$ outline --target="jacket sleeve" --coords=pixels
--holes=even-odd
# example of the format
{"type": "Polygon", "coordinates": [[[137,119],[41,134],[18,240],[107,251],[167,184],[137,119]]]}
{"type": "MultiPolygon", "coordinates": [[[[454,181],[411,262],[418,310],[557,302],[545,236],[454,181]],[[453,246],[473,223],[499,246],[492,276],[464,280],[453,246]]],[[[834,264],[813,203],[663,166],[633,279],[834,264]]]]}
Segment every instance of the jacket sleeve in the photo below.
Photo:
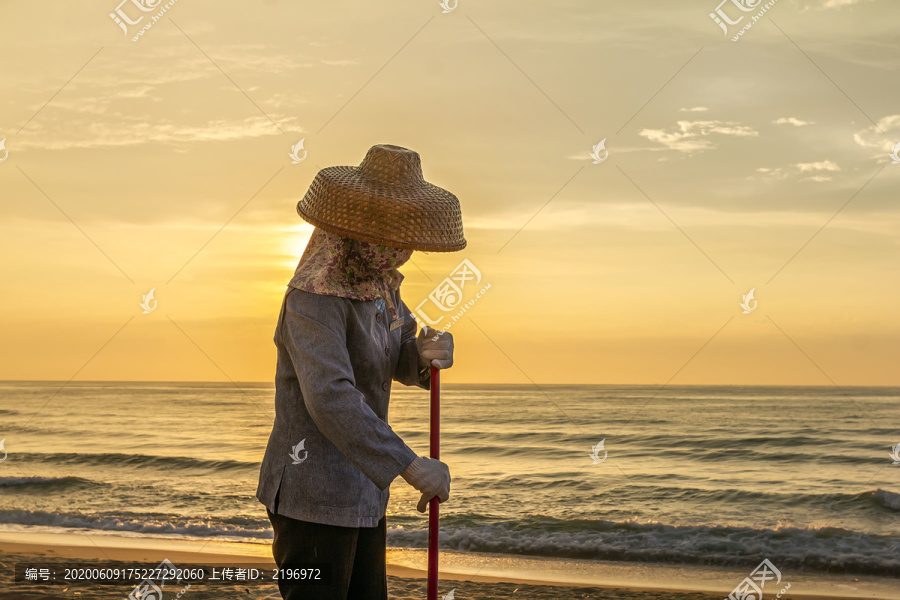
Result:
{"type": "Polygon", "coordinates": [[[292,290],[287,299],[283,324],[281,329],[282,341],[292,360],[306,408],[321,432],[363,473],[381,489],[385,489],[417,456],[391,428],[388,424],[376,415],[366,402],[364,396],[355,386],[355,381],[346,341],[346,323],[349,303],[340,298],[309,293],[301,290],[292,290]]]}
{"type": "Polygon", "coordinates": [[[418,351],[416,340],[417,327],[416,321],[411,312],[399,297],[399,291],[396,297],[399,301],[400,313],[404,318],[404,322],[401,328],[400,357],[393,379],[408,386],[416,386],[430,391],[430,369],[426,370],[424,376],[419,376],[418,351]]]}

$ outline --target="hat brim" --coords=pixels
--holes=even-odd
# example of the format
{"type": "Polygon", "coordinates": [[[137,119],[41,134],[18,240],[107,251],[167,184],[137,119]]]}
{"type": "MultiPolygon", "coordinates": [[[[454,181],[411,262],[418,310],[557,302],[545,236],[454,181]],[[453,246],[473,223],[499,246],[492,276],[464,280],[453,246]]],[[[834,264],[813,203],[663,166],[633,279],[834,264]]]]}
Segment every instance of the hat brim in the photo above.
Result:
{"type": "Polygon", "coordinates": [[[406,185],[399,185],[374,179],[352,166],[337,166],[320,169],[304,197],[297,203],[297,212],[304,220],[331,233],[356,240],[404,249],[438,252],[460,251],[466,247],[459,201],[451,192],[423,180],[406,185]]]}

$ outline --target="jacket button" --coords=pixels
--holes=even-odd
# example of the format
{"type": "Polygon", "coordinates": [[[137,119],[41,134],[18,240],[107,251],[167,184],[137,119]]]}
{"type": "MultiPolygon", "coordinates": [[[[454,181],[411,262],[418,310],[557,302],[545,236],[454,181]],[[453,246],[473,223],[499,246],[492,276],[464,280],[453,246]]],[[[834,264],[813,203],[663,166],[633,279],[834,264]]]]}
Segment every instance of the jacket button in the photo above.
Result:
{"type": "Polygon", "coordinates": [[[383,383],[382,387],[384,391],[389,391],[391,386],[390,382],[388,381],[387,381],[383,383]]]}
{"type": "Polygon", "coordinates": [[[390,357],[391,351],[390,347],[385,347],[385,354],[390,357]]]}
{"type": "Polygon", "coordinates": [[[381,321],[383,317],[382,318],[382,314],[380,312],[376,314],[376,320],[381,321]]]}

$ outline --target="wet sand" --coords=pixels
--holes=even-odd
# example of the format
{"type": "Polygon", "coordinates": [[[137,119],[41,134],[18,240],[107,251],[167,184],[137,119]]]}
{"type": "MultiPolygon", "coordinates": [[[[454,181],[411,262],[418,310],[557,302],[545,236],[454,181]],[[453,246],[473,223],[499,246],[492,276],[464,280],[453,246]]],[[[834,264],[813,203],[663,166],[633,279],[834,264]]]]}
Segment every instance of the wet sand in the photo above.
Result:
{"type": "MultiPolygon", "coordinates": [[[[14,564],[19,563],[76,563],[83,567],[112,562],[158,564],[165,558],[180,568],[195,565],[240,565],[271,569],[275,567],[266,545],[139,538],[70,534],[40,534],[1,532],[0,537],[0,600],[48,600],[59,598],[88,600],[126,597],[135,586],[130,583],[111,585],[88,583],[57,585],[13,582],[14,564]]],[[[685,589],[685,580],[667,586],[657,578],[651,580],[646,577],[647,567],[618,566],[621,572],[631,572],[636,580],[624,585],[590,585],[533,579],[520,573],[509,575],[457,573],[441,569],[440,597],[455,589],[455,598],[552,600],[560,599],[669,600],[721,600],[731,589],[685,589]]],[[[189,599],[202,600],[220,598],[279,600],[280,596],[275,583],[269,578],[262,582],[195,583],[183,594],[189,599]]],[[[424,599],[426,573],[420,569],[388,562],[390,597],[405,600],[424,599]]],[[[801,600],[834,600],[838,598],[897,598],[895,594],[864,593],[839,585],[819,594],[787,593],[790,598],[801,600]]],[[[171,583],[165,587],[165,599],[175,598],[182,588],[171,583]]],[[[722,582],[740,581],[729,574],[722,582]]]]}

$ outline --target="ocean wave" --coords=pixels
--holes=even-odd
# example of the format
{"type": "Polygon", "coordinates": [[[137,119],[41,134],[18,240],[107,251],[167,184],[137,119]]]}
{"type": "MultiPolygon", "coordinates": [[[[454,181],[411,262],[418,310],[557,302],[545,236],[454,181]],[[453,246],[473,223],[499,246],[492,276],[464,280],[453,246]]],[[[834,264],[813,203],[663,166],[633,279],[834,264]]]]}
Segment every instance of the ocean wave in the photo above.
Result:
{"type": "Polygon", "coordinates": [[[200,459],[182,456],[168,456],[137,454],[114,453],[18,453],[14,456],[21,461],[48,462],[54,464],[104,466],[110,465],[139,468],[178,469],[192,469],[214,471],[243,470],[259,470],[260,462],[230,460],[226,459],[220,460],[200,459]]]}
{"type": "MultiPolygon", "coordinates": [[[[802,494],[794,492],[784,492],[728,488],[703,488],[675,486],[626,485],[616,489],[616,503],[621,504],[657,501],[694,503],[698,506],[714,504],[744,505],[750,507],[782,507],[786,509],[801,507],[805,510],[819,509],[830,512],[841,509],[846,515],[858,510],[863,515],[891,514],[900,511],[900,493],[879,489],[856,493],[802,494]]],[[[526,490],[533,495],[563,489],[573,492],[592,492],[597,488],[593,483],[577,478],[540,479],[536,478],[506,477],[497,479],[467,482],[467,489],[473,491],[526,490]]]]}
{"type": "Polygon", "coordinates": [[[90,513],[78,511],[67,513],[51,513],[43,511],[21,510],[0,510],[0,523],[4,524],[126,532],[157,535],[172,535],[198,537],[247,538],[264,539],[274,537],[268,519],[245,517],[215,518],[198,518],[157,514],[135,513],[90,513]]]}
{"type": "Polygon", "coordinates": [[[900,510],[900,494],[888,490],[878,489],[857,493],[808,494],[786,493],[731,489],[707,489],[668,487],[638,487],[633,491],[626,489],[629,495],[646,499],[656,497],[687,501],[722,502],[771,507],[776,505],[826,509],[830,511],[837,509],[848,511],[855,509],[873,508],[882,513],[892,513],[900,510]]]}
{"type": "MultiPolygon", "coordinates": [[[[563,521],[547,517],[527,517],[517,521],[491,522],[461,516],[449,515],[442,518],[441,547],[460,551],[538,556],[556,558],[722,566],[750,566],[763,555],[780,567],[825,572],[900,577],[900,562],[896,550],[900,542],[900,537],[868,534],[827,526],[802,528],[787,526],[765,529],[731,526],[677,526],[654,522],[589,520],[563,521]]],[[[427,530],[393,526],[388,533],[389,545],[403,547],[423,547],[427,545],[427,530]]]]}
{"type": "MultiPolygon", "coordinates": [[[[789,437],[762,437],[726,439],[706,438],[681,439],[664,436],[633,438],[624,435],[616,444],[617,457],[624,460],[665,457],[669,460],[697,461],[719,463],[755,464],[761,462],[770,463],[791,463],[814,460],[821,463],[844,465],[868,465],[885,462],[873,453],[860,453],[858,448],[836,442],[829,446],[831,452],[823,453],[822,439],[804,438],[796,441],[789,437]]],[[[495,458],[534,457],[539,455],[542,460],[571,459],[572,453],[571,440],[560,434],[550,433],[534,433],[505,436],[503,441],[488,433],[467,434],[454,433],[448,443],[448,452],[462,452],[489,456],[495,458]]],[[[586,440],[584,447],[589,448],[597,440],[586,440]]]]}
{"type": "Polygon", "coordinates": [[[80,487],[103,486],[106,484],[75,476],[53,477],[35,477],[0,477],[0,492],[11,489],[16,492],[25,492],[31,490],[38,490],[42,492],[80,487]]]}
{"type": "Polygon", "coordinates": [[[893,492],[881,489],[879,489],[872,491],[863,493],[858,495],[858,497],[868,500],[870,499],[880,506],[896,511],[900,511],[900,493],[893,492]]]}

